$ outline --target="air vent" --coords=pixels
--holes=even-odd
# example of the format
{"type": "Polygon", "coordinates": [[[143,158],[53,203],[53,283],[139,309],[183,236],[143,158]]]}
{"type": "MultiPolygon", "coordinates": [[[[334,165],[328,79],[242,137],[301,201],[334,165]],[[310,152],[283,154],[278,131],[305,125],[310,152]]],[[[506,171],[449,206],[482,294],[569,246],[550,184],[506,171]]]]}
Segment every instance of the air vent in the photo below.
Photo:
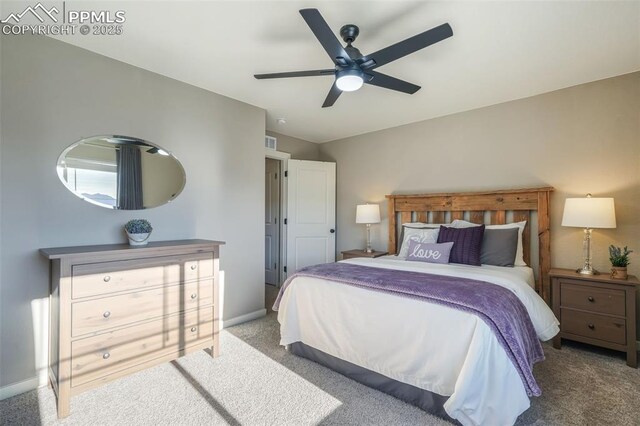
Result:
{"type": "Polygon", "coordinates": [[[265,146],[267,149],[271,149],[276,150],[277,143],[277,139],[275,137],[269,136],[265,136],[265,146]]]}

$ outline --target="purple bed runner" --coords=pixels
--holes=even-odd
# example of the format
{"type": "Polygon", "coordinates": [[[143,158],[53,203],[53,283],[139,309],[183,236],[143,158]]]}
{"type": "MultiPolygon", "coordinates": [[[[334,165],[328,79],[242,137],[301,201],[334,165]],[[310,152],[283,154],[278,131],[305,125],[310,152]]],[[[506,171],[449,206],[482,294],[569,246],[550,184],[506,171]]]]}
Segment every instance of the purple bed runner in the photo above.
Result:
{"type": "Polygon", "coordinates": [[[541,396],[541,391],[533,375],[533,365],[538,362],[544,360],[543,350],[527,311],[523,304],[513,292],[500,286],[486,282],[472,279],[408,271],[385,269],[338,262],[311,266],[299,270],[287,279],[282,287],[272,309],[277,311],[283,294],[294,279],[303,276],[330,280],[335,282],[416,299],[449,307],[474,314],[481,318],[490,328],[516,368],[529,396],[541,396]]]}

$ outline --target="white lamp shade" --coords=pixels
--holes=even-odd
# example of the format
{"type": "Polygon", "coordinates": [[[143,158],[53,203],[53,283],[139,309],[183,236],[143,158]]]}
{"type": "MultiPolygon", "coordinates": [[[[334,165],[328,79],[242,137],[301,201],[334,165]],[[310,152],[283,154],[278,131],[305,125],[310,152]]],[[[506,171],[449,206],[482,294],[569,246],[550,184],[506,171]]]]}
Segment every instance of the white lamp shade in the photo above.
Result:
{"type": "Polygon", "coordinates": [[[586,197],[582,198],[566,198],[562,222],[562,226],[586,228],[615,228],[616,224],[614,202],[614,198],[597,198],[586,197]]]}
{"type": "Polygon", "coordinates": [[[357,205],[356,216],[356,223],[372,224],[376,223],[380,223],[380,212],[379,205],[375,204],[367,204],[363,205],[357,205]]]}

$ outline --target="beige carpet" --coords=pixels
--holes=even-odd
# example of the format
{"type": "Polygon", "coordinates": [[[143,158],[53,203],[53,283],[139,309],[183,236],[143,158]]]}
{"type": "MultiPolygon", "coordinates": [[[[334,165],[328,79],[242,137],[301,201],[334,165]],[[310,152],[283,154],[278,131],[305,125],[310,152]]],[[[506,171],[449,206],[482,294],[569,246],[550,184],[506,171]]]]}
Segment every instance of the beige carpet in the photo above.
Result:
{"type": "MultiPolygon", "coordinates": [[[[225,330],[221,336],[222,355],[214,360],[202,352],[132,375],[76,397],[72,401],[72,415],[60,423],[56,418],[54,397],[49,389],[43,388],[0,402],[0,425],[68,424],[73,425],[204,425],[220,424],[243,425],[441,425],[447,423],[396,399],[361,385],[314,363],[291,355],[278,345],[279,330],[274,312],[267,317],[225,330]]],[[[518,425],[640,425],[640,371],[627,367],[621,355],[607,351],[594,351],[583,346],[567,345],[559,352],[545,344],[547,360],[536,366],[535,374],[543,390],[543,396],[532,401],[532,407],[518,419],[518,425]]],[[[267,297],[274,298],[274,289],[267,289],[267,297]]]]}

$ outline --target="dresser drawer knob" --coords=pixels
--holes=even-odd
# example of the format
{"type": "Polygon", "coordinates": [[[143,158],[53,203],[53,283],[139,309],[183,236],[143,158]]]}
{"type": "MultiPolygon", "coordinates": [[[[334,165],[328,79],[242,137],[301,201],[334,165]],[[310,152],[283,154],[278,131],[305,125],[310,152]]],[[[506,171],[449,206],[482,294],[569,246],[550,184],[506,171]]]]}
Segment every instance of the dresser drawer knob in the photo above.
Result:
{"type": "Polygon", "coordinates": [[[106,275],[103,279],[104,282],[109,282],[111,278],[111,277],[107,275],[107,277],[106,275]]]}
{"type": "Polygon", "coordinates": [[[193,264],[195,265],[191,265],[191,270],[196,270],[197,266],[198,265],[193,264]]]}
{"type": "Polygon", "coordinates": [[[594,324],[588,324],[588,328],[592,330],[595,329],[595,328],[594,324]]]}
{"type": "Polygon", "coordinates": [[[191,294],[191,299],[196,299],[197,295],[198,294],[195,293],[191,294]]]}
{"type": "Polygon", "coordinates": [[[107,353],[104,353],[102,357],[106,360],[107,359],[110,357],[110,353],[109,352],[105,352],[107,353]]]}
{"type": "Polygon", "coordinates": [[[193,326],[195,327],[191,327],[191,332],[195,332],[197,329],[197,327],[193,326]]]}
{"type": "Polygon", "coordinates": [[[106,311],[103,313],[103,317],[105,318],[109,318],[111,314],[111,312],[110,311],[106,311]]]}
{"type": "Polygon", "coordinates": [[[594,302],[594,297],[590,296],[588,298],[589,303],[590,302],[594,302]]]}

